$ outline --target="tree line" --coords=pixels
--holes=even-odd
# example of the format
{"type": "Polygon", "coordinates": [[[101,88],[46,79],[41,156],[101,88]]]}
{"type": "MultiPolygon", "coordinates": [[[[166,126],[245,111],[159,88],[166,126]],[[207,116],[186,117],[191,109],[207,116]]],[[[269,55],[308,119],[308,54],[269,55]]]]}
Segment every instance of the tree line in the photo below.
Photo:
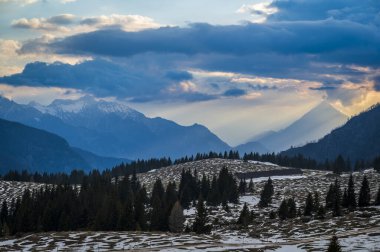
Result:
{"type": "MultiPolygon", "coordinates": [[[[143,173],[171,165],[215,158],[228,159],[240,159],[246,161],[253,160],[251,161],[270,162],[281,166],[308,169],[330,170],[337,174],[359,170],[372,167],[380,173],[380,156],[376,157],[372,162],[361,160],[357,160],[354,164],[348,159],[345,160],[340,154],[335,160],[325,160],[325,162],[318,162],[312,159],[304,157],[302,154],[292,157],[284,156],[280,154],[270,153],[262,154],[251,152],[240,156],[239,151],[220,152],[198,153],[195,155],[182,157],[173,161],[167,157],[133,161],[129,163],[122,163],[114,167],[100,171],[104,175],[109,175],[114,177],[130,175],[134,172],[143,173]]],[[[54,184],[78,184],[82,179],[85,174],[82,170],[74,170],[70,173],[37,173],[39,172],[31,173],[25,170],[19,171],[10,170],[0,178],[9,181],[17,181],[32,182],[54,184]]]]}

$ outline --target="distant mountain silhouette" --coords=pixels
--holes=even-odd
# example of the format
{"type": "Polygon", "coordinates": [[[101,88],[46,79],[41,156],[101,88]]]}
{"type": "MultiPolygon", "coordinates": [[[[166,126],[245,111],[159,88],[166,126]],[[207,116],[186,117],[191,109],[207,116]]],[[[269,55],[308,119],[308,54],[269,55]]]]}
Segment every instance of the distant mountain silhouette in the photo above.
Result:
{"type": "MultiPolygon", "coordinates": [[[[344,124],[348,119],[348,117],[337,110],[324,100],[318,105],[300,118],[284,129],[277,132],[272,131],[266,132],[260,136],[254,138],[254,142],[258,142],[270,152],[279,152],[287,149],[293,146],[300,146],[312,141],[315,141],[321,138],[336,128],[344,124]]],[[[250,145],[250,143],[246,143],[235,148],[239,149],[250,145]]]]}
{"type": "Polygon", "coordinates": [[[92,169],[97,169],[101,170],[109,168],[111,168],[122,163],[130,163],[131,161],[132,160],[122,158],[106,157],[97,155],[88,151],[83,150],[78,148],[72,147],[73,150],[81,156],[92,169]]]}
{"type": "Polygon", "coordinates": [[[321,161],[328,159],[333,161],[340,153],[344,158],[348,158],[352,161],[354,161],[362,159],[371,161],[375,156],[380,155],[380,105],[378,104],[370,109],[352,118],[343,126],[334,130],[330,133],[315,143],[309,143],[304,146],[290,149],[281,153],[284,155],[291,156],[299,154],[321,161]]]}
{"type": "Polygon", "coordinates": [[[3,98],[0,99],[0,118],[19,122],[54,133],[66,139],[70,145],[103,156],[133,159],[142,158],[160,157],[164,156],[177,157],[194,154],[198,152],[223,151],[230,149],[230,147],[202,125],[182,126],[168,120],[160,118],[149,118],[120,102],[110,102],[96,99],[89,95],[77,100],[57,100],[48,106],[44,106],[34,103],[27,105],[21,105],[3,98]]]}

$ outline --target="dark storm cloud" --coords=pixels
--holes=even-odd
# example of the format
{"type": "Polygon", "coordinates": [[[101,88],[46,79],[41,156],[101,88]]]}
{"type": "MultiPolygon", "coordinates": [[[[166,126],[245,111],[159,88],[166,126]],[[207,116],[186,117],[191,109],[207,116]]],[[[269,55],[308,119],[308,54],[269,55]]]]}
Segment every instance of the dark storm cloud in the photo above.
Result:
{"type": "MultiPolygon", "coordinates": [[[[262,24],[254,24],[227,26],[214,26],[206,24],[195,24],[188,28],[170,27],[133,32],[127,32],[120,30],[102,30],[89,33],[75,35],[44,46],[56,53],[86,55],[98,55],[118,57],[128,57],[149,52],[161,54],[175,53],[188,55],[209,54],[235,55],[239,56],[263,53],[306,55],[315,55],[327,61],[343,63],[379,64],[380,37],[378,28],[348,21],[326,20],[310,22],[306,21],[262,24]]],[[[28,48],[36,48],[32,45],[37,41],[32,41],[25,44],[20,52],[29,52],[28,48]]]]}
{"type": "Polygon", "coordinates": [[[50,86],[81,89],[99,96],[135,96],[144,95],[147,93],[156,93],[167,86],[168,84],[159,79],[155,74],[144,71],[135,69],[132,70],[127,67],[104,60],[88,61],[75,65],[60,63],[48,64],[41,62],[35,62],[26,65],[22,73],[0,78],[0,82],[11,84],[16,86],[20,85],[39,86],[50,86]]]}

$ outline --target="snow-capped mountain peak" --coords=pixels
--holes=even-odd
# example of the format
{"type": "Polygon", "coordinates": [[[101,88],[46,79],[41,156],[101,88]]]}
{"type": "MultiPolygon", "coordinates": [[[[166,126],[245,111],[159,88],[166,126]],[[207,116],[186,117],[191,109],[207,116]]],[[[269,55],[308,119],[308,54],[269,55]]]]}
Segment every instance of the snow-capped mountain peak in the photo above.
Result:
{"type": "Polygon", "coordinates": [[[131,108],[126,104],[120,101],[107,101],[103,99],[99,99],[92,96],[84,96],[76,100],[60,99],[54,100],[50,105],[46,106],[41,105],[37,103],[31,103],[30,105],[42,112],[63,118],[71,114],[88,113],[92,111],[103,114],[116,114],[122,118],[143,116],[142,114],[131,108]]]}

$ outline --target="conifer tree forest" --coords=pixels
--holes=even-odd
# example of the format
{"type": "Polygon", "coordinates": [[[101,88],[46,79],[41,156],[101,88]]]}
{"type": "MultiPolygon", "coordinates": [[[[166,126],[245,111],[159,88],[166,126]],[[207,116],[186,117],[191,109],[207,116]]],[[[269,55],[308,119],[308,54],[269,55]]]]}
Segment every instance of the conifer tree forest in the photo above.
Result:
{"type": "Polygon", "coordinates": [[[87,175],[83,175],[81,183],[77,185],[61,184],[46,187],[36,191],[25,191],[22,197],[9,203],[2,201],[0,220],[2,235],[13,235],[18,233],[78,230],[95,230],[107,231],[111,230],[128,231],[166,231],[179,232],[183,231],[184,221],[183,208],[188,208],[193,202],[198,201],[197,209],[198,217],[193,230],[197,233],[211,232],[207,222],[207,208],[203,199],[207,200],[207,205],[217,205],[228,202],[238,203],[239,194],[237,183],[233,175],[224,166],[218,176],[212,178],[212,182],[204,176],[201,182],[197,177],[197,172],[183,171],[178,189],[173,181],[164,186],[159,178],[154,184],[150,197],[145,187],[140,184],[134,171],[131,176],[118,177],[114,178],[108,173],[101,174],[96,170],[87,175]]]}

